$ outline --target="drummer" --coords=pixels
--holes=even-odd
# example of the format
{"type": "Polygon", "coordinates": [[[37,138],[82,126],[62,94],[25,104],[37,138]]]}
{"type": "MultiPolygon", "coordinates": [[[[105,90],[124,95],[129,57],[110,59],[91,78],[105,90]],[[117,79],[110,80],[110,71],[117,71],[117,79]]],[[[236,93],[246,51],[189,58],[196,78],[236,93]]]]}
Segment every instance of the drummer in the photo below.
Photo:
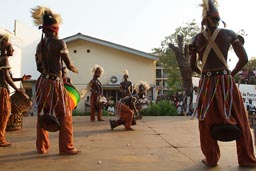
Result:
{"type": "Polygon", "coordinates": [[[25,90],[22,88],[17,88],[15,84],[14,85],[14,81],[24,81],[29,79],[32,77],[29,75],[24,75],[23,77],[19,78],[13,78],[11,74],[10,73],[10,66],[8,57],[13,56],[14,49],[9,41],[9,35],[5,34],[0,34],[0,54],[1,52],[0,59],[0,110],[0,147],[8,147],[12,145],[5,139],[6,128],[10,115],[11,111],[11,105],[9,87],[10,86],[16,91],[25,94],[25,90]]]}
{"type": "MultiPolygon", "coordinates": [[[[60,15],[53,13],[48,7],[37,6],[31,10],[32,16],[36,25],[39,25],[39,29],[42,29],[42,38],[37,47],[36,52],[36,58],[37,70],[42,74],[37,81],[36,90],[36,97],[35,101],[38,108],[38,121],[40,118],[40,116],[55,116],[59,122],[60,126],[59,135],[59,155],[76,155],[81,153],[81,151],[75,148],[73,142],[72,110],[70,106],[65,103],[68,99],[68,94],[64,87],[62,79],[62,73],[63,65],[62,60],[66,67],[74,73],[78,73],[78,69],[74,66],[70,60],[67,47],[65,42],[58,38],[59,25],[62,21],[60,15]]],[[[44,154],[48,152],[50,145],[49,136],[47,130],[42,128],[37,121],[37,129],[36,146],[38,154],[44,154]]]]}
{"type": "Polygon", "coordinates": [[[97,117],[98,121],[104,121],[104,119],[102,119],[102,113],[103,111],[101,107],[96,106],[96,102],[97,98],[101,95],[103,95],[103,90],[101,84],[101,83],[98,78],[103,74],[104,70],[100,65],[95,64],[95,66],[91,69],[93,76],[92,80],[90,81],[89,86],[91,92],[90,101],[90,120],[91,122],[95,122],[95,115],[96,111],[98,113],[97,117]]]}

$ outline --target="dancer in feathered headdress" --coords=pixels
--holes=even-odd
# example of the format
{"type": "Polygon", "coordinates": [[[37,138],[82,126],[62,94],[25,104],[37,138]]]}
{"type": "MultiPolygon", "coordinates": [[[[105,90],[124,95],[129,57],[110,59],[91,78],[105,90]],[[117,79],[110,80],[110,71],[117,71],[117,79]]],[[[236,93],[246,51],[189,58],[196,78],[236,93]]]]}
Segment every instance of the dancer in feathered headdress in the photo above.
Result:
{"type": "Polygon", "coordinates": [[[61,21],[60,15],[54,13],[47,7],[38,6],[30,10],[35,24],[39,26],[39,29],[42,29],[42,35],[41,40],[37,47],[36,54],[36,62],[38,71],[42,73],[41,74],[37,81],[36,87],[35,98],[34,102],[37,107],[38,112],[36,146],[38,153],[47,153],[50,146],[49,139],[47,131],[51,131],[54,132],[59,130],[59,151],[60,155],[74,155],[82,153],[74,147],[73,140],[72,112],[79,101],[77,96],[74,95],[72,91],[70,91],[70,86],[64,86],[63,77],[64,76],[62,71],[65,66],[74,73],[78,73],[77,68],[72,63],[69,57],[66,43],[61,39],[58,38],[59,25],[61,21]]]}
{"type": "Polygon", "coordinates": [[[104,102],[105,104],[105,98],[103,95],[103,90],[101,84],[101,83],[98,78],[103,74],[104,70],[100,65],[96,64],[95,64],[91,71],[93,73],[93,77],[88,86],[91,92],[90,100],[91,106],[90,120],[91,122],[95,122],[95,113],[98,113],[97,119],[99,120],[97,121],[104,121],[102,118],[102,111],[103,113],[102,106],[104,102]]]}
{"type": "Polygon", "coordinates": [[[139,98],[145,98],[143,97],[147,94],[147,90],[148,91],[150,87],[148,83],[144,81],[139,81],[135,86],[136,95],[137,93],[139,96],[139,98]]]}
{"type": "Polygon", "coordinates": [[[208,166],[215,167],[220,159],[220,151],[218,141],[232,141],[236,139],[238,164],[245,167],[246,166],[256,167],[256,159],[254,155],[254,151],[251,132],[248,122],[248,114],[244,106],[240,92],[233,77],[245,66],[248,60],[248,57],[243,46],[243,41],[233,30],[218,28],[220,17],[216,5],[216,1],[212,0],[204,0],[202,5],[203,9],[203,18],[202,25],[207,26],[204,30],[195,36],[192,41],[190,48],[190,62],[192,71],[202,75],[199,84],[199,92],[197,96],[197,103],[192,117],[198,117],[200,138],[200,143],[202,152],[205,157],[202,162],[208,166]],[[228,54],[230,46],[232,46],[238,57],[238,61],[234,69],[231,72],[227,64],[228,54]],[[200,68],[197,64],[200,60],[202,64],[200,68]]]}
{"type": "Polygon", "coordinates": [[[126,96],[130,96],[132,93],[133,89],[132,84],[132,82],[128,80],[129,74],[127,69],[125,69],[124,72],[123,79],[121,83],[120,81],[120,87],[119,87],[121,94],[121,98],[124,98],[126,96]]]}

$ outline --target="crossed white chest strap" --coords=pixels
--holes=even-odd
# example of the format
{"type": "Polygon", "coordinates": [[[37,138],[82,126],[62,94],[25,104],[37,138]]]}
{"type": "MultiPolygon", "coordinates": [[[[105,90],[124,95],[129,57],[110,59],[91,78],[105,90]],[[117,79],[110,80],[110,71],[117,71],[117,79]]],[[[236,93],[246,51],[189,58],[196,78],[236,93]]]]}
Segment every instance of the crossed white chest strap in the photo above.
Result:
{"type": "Polygon", "coordinates": [[[227,63],[223,54],[217,45],[216,46],[215,40],[221,29],[219,29],[217,28],[212,35],[213,36],[208,35],[208,34],[205,30],[203,33],[204,37],[207,39],[208,43],[208,44],[204,52],[202,60],[202,68],[204,67],[208,57],[211,49],[213,49],[217,56],[221,63],[222,62],[225,66],[227,70],[228,68],[227,63]]]}

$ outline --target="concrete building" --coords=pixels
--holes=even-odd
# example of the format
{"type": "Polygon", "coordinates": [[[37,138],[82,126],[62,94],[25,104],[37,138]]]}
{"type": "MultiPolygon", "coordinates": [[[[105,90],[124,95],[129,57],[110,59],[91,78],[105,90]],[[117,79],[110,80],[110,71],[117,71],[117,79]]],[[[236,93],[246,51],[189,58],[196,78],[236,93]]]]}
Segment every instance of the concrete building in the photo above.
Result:
{"type": "MultiPolygon", "coordinates": [[[[91,68],[96,64],[101,65],[104,69],[104,74],[100,78],[101,83],[104,90],[104,95],[107,97],[113,96],[115,100],[119,100],[119,84],[122,80],[125,68],[129,71],[129,79],[134,85],[140,81],[146,81],[151,87],[148,94],[152,99],[156,99],[156,61],[158,61],[158,57],[147,53],[130,48],[117,44],[78,33],[77,34],[63,39],[66,41],[69,51],[70,57],[75,66],[79,69],[78,75],[68,72],[68,76],[71,77],[74,86],[80,91],[86,88],[93,76],[91,72],[91,68]]],[[[77,110],[81,111],[85,109],[84,108],[85,99],[81,100],[77,110]]],[[[90,94],[89,90],[85,97],[89,96],[90,94]]]]}

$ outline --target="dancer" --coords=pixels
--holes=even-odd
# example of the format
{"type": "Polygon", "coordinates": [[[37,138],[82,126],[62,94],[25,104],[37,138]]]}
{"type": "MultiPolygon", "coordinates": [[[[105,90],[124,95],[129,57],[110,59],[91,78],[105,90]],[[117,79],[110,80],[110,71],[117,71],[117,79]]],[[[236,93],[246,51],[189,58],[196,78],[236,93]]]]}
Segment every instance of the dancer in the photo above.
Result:
{"type": "Polygon", "coordinates": [[[90,120],[91,122],[95,122],[95,113],[97,112],[98,115],[97,116],[98,121],[104,121],[104,119],[102,119],[102,106],[99,101],[96,101],[101,97],[103,97],[103,90],[101,84],[101,83],[98,78],[104,73],[104,69],[100,66],[96,64],[95,65],[91,70],[93,74],[93,79],[90,81],[89,86],[91,92],[90,101],[90,110],[91,108],[90,115],[90,120]],[[97,105],[98,104],[100,105],[97,105]]]}
{"type": "Polygon", "coordinates": [[[201,150],[205,157],[202,161],[206,165],[214,167],[216,166],[220,158],[220,151],[218,143],[211,132],[215,125],[223,124],[228,125],[232,128],[236,128],[239,127],[241,131],[241,136],[236,139],[238,162],[240,166],[249,167],[256,167],[256,161],[253,149],[252,136],[250,131],[247,113],[243,104],[243,100],[233,78],[244,66],[248,61],[247,55],[242,43],[236,33],[231,30],[218,28],[220,17],[216,5],[217,2],[213,0],[203,0],[202,6],[203,8],[202,31],[193,38],[190,48],[191,58],[191,67],[193,71],[202,75],[199,87],[198,104],[193,115],[194,117],[198,117],[199,123],[201,150]],[[232,71],[229,71],[227,64],[227,55],[230,46],[232,46],[239,59],[235,67],[232,71]],[[200,60],[202,63],[202,67],[197,66],[200,60]]]}
{"type": "MultiPolygon", "coordinates": [[[[72,110],[67,104],[68,98],[68,94],[64,87],[63,81],[62,71],[64,62],[68,69],[75,73],[79,73],[77,69],[71,62],[68,54],[68,50],[66,45],[64,41],[58,38],[59,23],[61,23],[61,19],[60,15],[53,13],[49,8],[45,7],[37,6],[31,10],[32,16],[36,25],[39,25],[39,29],[42,29],[42,37],[37,47],[36,54],[36,59],[37,69],[41,74],[37,81],[36,90],[36,97],[35,101],[38,108],[38,121],[43,116],[52,116],[56,117],[56,122],[59,122],[59,155],[74,155],[82,153],[74,147],[73,140],[72,110]]],[[[43,154],[48,152],[50,145],[48,131],[45,129],[37,122],[37,129],[36,146],[38,154],[43,154]]]]}
{"type": "Polygon", "coordinates": [[[118,118],[117,120],[109,120],[110,122],[111,130],[112,130],[116,127],[120,125],[124,125],[126,131],[131,131],[135,130],[130,126],[135,125],[136,125],[136,120],[134,120],[134,112],[137,113],[138,113],[138,109],[137,111],[135,104],[137,100],[137,98],[132,96],[127,96],[123,98],[118,102],[116,102],[116,104],[115,108],[118,118]]]}

